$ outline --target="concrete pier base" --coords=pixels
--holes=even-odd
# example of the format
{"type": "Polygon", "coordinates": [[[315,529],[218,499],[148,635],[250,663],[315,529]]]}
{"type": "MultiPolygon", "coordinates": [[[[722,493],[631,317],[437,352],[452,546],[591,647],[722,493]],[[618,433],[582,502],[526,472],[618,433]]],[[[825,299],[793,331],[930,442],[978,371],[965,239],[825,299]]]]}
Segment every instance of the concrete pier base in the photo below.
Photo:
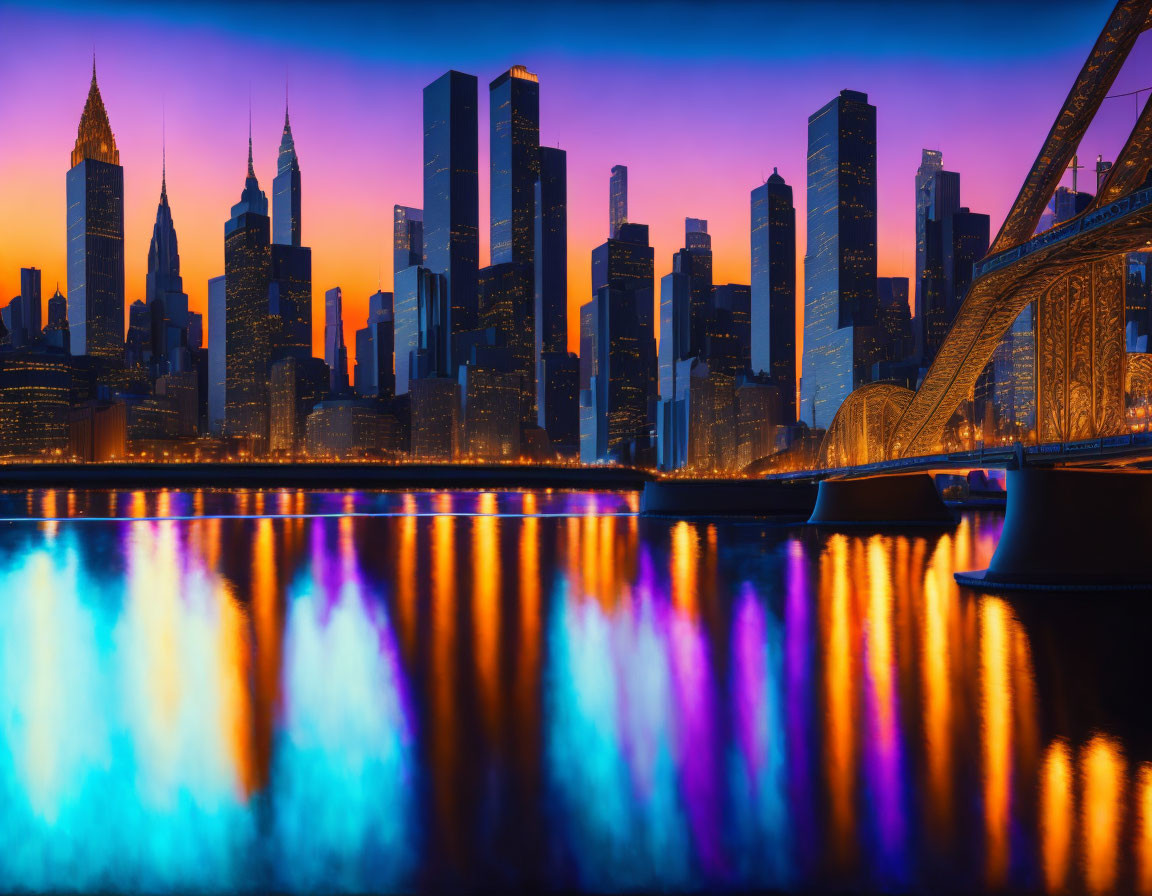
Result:
{"type": "Polygon", "coordinates": [[[837,526],[950,526],[956,523],[956,516],[943,502],[929,473],[907,473],[880,475],[856,478],[828,479],[821,481],[815,507],[809,520],[810,524],[837,526]]]}
{"type": "Polygon", "coordinates": [[[644,484],[640,505],[642,514],[661,516],[770,516],[802,522],[810,514],[816,499],[816,484],[810,481],[788,482],[767,480],[731,479],[661,479],[644,484]]]}
{"type": "Polygon", "coordinates": [[[1025,468],[1007,471],[1007,509],[1001,537],[987,570],[957,573],[955,577],[963,585],[994,591],[1019,590],[1152,590],[1152,472],[1066,468],[1025,468]]]}

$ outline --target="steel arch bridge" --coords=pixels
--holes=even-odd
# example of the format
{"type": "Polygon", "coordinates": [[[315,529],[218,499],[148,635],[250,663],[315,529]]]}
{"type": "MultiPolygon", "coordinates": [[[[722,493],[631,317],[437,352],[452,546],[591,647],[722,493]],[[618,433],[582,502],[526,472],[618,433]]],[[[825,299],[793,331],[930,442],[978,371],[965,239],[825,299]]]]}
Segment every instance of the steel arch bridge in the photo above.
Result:
{"type": "Polygon", "coordinates": [[[1039,441],[1061,441],[1112,436],[1126,431],[1124,392],[1131,381],[1148,382],[1152,374],[1145,356],[1126,356],[1123,256],[1152,244],[1152,95],[1092,203],[1077,217],[1033,237],[1037,224],[1080,142],[1140,34],[1152,27],[1152,0],[1121,0],[1110,16],[1074,84],[988,255],[975,268],[973,282],[939,351],[919,388],[915,391],[889,383],[871,383],[854,390],[836,413],[823,442],[817,464],[823,468],[861,465],[940,453],[947,423],[971,393],[980,374],[1021,311],[1034,300],[1037,304],[1036,398],[1039,441]]]}

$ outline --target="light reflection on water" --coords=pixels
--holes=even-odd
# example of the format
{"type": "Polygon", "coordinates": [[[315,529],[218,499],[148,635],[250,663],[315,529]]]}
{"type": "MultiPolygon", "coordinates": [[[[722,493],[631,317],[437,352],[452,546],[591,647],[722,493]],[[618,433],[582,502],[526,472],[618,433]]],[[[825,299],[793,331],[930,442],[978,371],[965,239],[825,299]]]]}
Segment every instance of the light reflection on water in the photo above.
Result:
{"type": "Polygon", "coordinates": [[[1152,892],[1152,742],[1140,718],[1140,643],[1107,625],[1139,629],[1139,608],[1029,603],[959,591],[951,573],[986,564],[1000,529],[998,516],[968,516],[952,533],[828,533],[754,523],[638,519],[634,496],[574,493],[47,492],[0,495],[0,516],[40,518],[4,524],[0,566],[0,890],[303,890],[376,891],[459,886],[604,890],[798,889],[1152,892]]]}

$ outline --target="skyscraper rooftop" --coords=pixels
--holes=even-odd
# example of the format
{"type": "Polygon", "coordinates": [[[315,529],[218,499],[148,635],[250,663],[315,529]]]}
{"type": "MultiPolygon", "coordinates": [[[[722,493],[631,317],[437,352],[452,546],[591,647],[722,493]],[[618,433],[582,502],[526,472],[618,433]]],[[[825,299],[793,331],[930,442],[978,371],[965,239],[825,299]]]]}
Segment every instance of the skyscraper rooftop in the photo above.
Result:
{"type": "Polygon", "coordinates": [[[79,125],[77,138],[71,157],[71,163],[73,167],[86,159],[92,159],[119,166],[119,154],[106,110],[103,104],[96,77],[95,60],[93,60],[92,78],[89,92],[79,125]]]}

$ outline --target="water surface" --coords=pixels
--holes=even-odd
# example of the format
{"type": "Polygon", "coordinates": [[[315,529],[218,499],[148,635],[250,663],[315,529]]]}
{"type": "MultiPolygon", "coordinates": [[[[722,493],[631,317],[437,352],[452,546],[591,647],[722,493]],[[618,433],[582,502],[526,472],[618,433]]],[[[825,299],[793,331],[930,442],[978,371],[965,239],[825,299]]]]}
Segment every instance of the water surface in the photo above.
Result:
{"type": "Polygon", "coordinates": [[[1152,892],[1152,746],[1144,716],[1146,610],[1126,599],[1016,601],[959,590],[951,573],[987,565],[1002,517],[969,514],[953,532],[835,533],[758,523],[640,519],[635,495],[575,493],[42,492],[0,494],[0,889],[96,891],[389,891],[520,888],[597,891],[803,890],[1152,892]]]}

